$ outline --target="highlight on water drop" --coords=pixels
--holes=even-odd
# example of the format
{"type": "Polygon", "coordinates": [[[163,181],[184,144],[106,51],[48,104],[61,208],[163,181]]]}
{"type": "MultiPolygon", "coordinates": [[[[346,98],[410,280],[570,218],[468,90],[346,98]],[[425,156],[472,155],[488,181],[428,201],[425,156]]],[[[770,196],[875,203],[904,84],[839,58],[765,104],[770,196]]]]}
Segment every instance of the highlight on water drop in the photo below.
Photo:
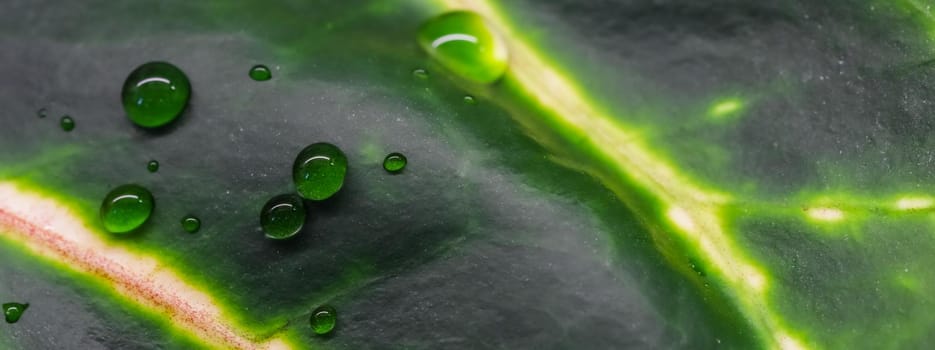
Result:
{"type": "Polygon", "coordinates": [[[76,124],[73,118],[68,115],[64,115],[60,120],[60,126],[63,131],[69,132],[73,130],[75,128],[76,124]]]}
{"type": "Polygon", "coordinates": [[[328,305],[322,305],[314,310],[310,318],[310,324],[315,334],[320,335],[327,335],[333,331],[337,322],[337,314],[335,309],[328,305]]]}
{"type": "Polygon", "coordinates": [[[426,80],[429,78],[429,74],[426,70],[421,68],[417,68],[412,71],[412,76],[420,80],[426,80]]]}
{"type": "Polygon", "coordinates": [[[124,83],[121,94],[121,100],[127,117],[136,125],[146,128],[154,128],[168,124],[178,118],[188,103],[191,87],[187,76],[177,67],[170,63],[157,61],[146,63],[138,67],[129,74],[124,83]]]}
{"type": "Polygon", "coordinates": [[[267,238],[281,240],[293,237],[301,230],[305,223],[306,219],[306,211],[302,200],[299,196],[292,194],[281,194],[270,199],[263,207],[260,214],[260,225],[267,238]]]}
{"type": "Polygon", "coordinates": [[[329,143],[322,142],[310,145],[301,151],[294,161],[293,170],[293,179],[298,193],[304,198],[318,201],[327,199],[336,194],[342,187],[346,176],[348,161],[344,153],[336,146],[329,143]]]}
{"type": "Polygon", "coordinates": [[[270,70],[267,66],[263,65],[255,65],[250,69],[249,74],[250,78],[256,81],[266,81],[271,79],[272,75],[270,70]]]}
{"type": "Polygon", "coordinates": [[[19,303],[11,302],[2,304],[2,306],[6,322],[10,324],[15,323],[19,321],[26,310],[29,307],[29,303],[19,303]]]}
{"type": "Polygon", "coordinates": [[[508,66],[508,51],[504,42],[483,18],[475,13],[468,11],[455,11],[443,14],[426,21],[418,31],[417,40],[420,46],[433,58],[445,68],[464,79],[478,83],[487,84],[497,81],[505,74],[508,66]]]}
{"type": "Polygon", "coordinates": [[[383,163],[383,167],[387,172],[392,173],[398,173],[402,171],[406,166],[408,162],[407,158],[402,154],[397,152],[393,152],[386,156],[383,163]]]}
{"type": "Polygon", "coordinates": [[[100,219],[105,229],[109,232],[117,234],[122,234],[130,232],[142,226],[150,217],[154,207],[155,203],[153,196],[147,189],[139,185],[133,184],[125,184],[112,189],[105,197],[102,202],[100,209],[100,219]]]}
{"type": "Polygon", "coordinates": [[[189,233],[196,233],[200,230],[201,224],[201,220],[193,215],[187,215],[181,219],[181,223],[182,229],[189,233]]]}

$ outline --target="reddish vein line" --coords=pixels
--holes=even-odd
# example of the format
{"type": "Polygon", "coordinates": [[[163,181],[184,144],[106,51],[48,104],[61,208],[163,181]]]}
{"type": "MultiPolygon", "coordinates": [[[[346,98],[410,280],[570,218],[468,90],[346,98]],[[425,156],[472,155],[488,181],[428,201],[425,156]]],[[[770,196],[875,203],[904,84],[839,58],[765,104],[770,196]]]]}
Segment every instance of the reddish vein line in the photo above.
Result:
{"type": "Polygon", "coordinates": [[[65,209],[52,200],[28,193],[13,185],[0,183],[0,235],[25,244],[33,253],[62,263],[74,270],[97,278],[131,301],[167,318],[178,331],[189,334],[201,340],[206,346],[237,349],[284,349],[289,347],[283,341],[277,339],[262,343],[253,341],[242,332],[223,321],[221,311],[209,296],[182,280],[170,269],[153,257],[131,252],[121,247],[108,244],[65,209]]]}

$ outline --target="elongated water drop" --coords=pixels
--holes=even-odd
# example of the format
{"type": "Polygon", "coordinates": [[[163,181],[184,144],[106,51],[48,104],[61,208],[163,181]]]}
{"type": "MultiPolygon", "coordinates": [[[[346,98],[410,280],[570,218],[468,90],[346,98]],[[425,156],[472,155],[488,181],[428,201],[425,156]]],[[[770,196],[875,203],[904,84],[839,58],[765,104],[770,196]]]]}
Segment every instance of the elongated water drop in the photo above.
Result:
{"type": "Polygon", "coordinates": [[[383,166],[386,171],[392,173],[396,173],[400,172],[404,169],[407,164],[407,159],[402,153],[393,152],[386,156],[383,163],[383,166]]]}
{"type": "Polygon", "coordinates": [[[463,97],[464,104],[473,105],[477,104],[476,100],[473,96],[467,95],[463,97]]]}
{"type": "Polygon", "coordinates": [[[75,123],[74,119],[67,115],[64,115],[60,120],[60,126],[64,131],[68,132],[72,131],[75,127],[75,123]]]}
{"type": "Polygon", "coordinates": [[[347,159],[344,153],[335,145],[328,143],[315,143],[302,150],[295,160],[293,168],[293,179],[300,196],[312,200],[323,200],[332,196],[342,188],[347,170],[347,159]]]}
{"type": "Polygon", "coordinates": [[[412,76],[420,80],[426,80],[428,79],[430,75],[429,74],[426,70],[421,68],[417,68],[412,71],[412,76]]]}
{"type": "Polygon", "coordinates": [[[123,106],[127,116],[132,122],[142,127],[151,128],[162,126],[171,122],[179,116],[186,106],[190,95],[190,84],[186,75],[178,67],[166,62],[151,62],[141,65],[129,74],[124,83],[121,96],[123,106]]]}
{"type": "Polygon", "coordinates": [[[429,20],[419,29],[418,42],[424,50],[444,67],[465,79],[479,83],[491,83],[497,81],[506,71],[508,64],[508,51],[502,40],[479,15],[468,11],[456,11],[443,14],[429,20]]]}
{"type": "Polygon", "coordinates": [[[27,308],[28,308],[29,304],[17,303],[3,303],[2,306],[6,322],[12,324],[18,322],[27,308]]]}
{"type": "Polygon", "coordinates": [[[337,320],[336,311],[332,306],[324,305],[315,309],[312,314],[310,319],[310,323],[313,330],[317,335],[325,335],[331,332],[335,327],[337,320]]]}
{"type": "Polygon", "coordinates": [[[124,233],[129,232],[143,225],[149,218],[152,212],[154,205],[154,200],[150,192],[145,188],[141,186],[133,184],[125,184],[117,187],[110,191],[105,197],[101,205],[100,212],[100,218],[106,230],[112,233],[124,233]]]}
{"type": "Polygon", "coordinates": [[[263,65],[255,65],[250,69],[249,74],[250,78],[256,81],[266,81],[272,78],[271,72],[267,66],[263,65]]]}
{"type": "Polygon", "coordinates": [[[304,225],[306,218],[306,212],[301,198],[293,194],[283,194],[271,198],[263,207],[260,214],[260,220],[261,226],[267,238],[276,239],[286,239],[291,237],[298,233],[304,225]]]}
{"type": "Polygon", "coordinates": [[[201,225],[201,221],[193,215],[186,215],[181,221],[181,225],[184,230],[189,233],[195,233],[199,231],[201,225]]]}

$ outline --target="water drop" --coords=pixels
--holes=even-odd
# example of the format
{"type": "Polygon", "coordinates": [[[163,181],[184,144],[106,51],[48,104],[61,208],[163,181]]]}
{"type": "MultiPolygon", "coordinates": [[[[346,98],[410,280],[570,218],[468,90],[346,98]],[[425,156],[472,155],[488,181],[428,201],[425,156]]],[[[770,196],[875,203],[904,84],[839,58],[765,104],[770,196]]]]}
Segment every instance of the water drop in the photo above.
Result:
{"type": "Polygon", "coordinates": [[[310,318],[310,323],[313,330],[317,335],[325,335],[331,332],[335,327],[337,319],[336,310],[332,307],[327,305],[323,305],[314,310],[310,318]]]}
{"type": "Polygon", "coordinates": [[[40,118],[44,118],[47,116],[47,112],[46,108],[41,108],[37,110],[37,116],[40,118]]]}
{"type": "Polygon", "coordinates": [[[419,29],[418,38],[419,43],[425,51],[447,69],[465,79],[479,83],[491,83],[496,81],[506,72],[508,57],[507,48],[501,39],[478,14],[467,11],[455,11],[440,15],[429,20],[419,29]]]}
{"type": "Polygon", "coordinates": [[[100,216],[103,224],[106,230],[112,233],[124,233],[129,232],[139,227],[148,220],[152,212],[154,205],[154,200],[150,192],[145,188],[141,186],[133,184],[125,184],[117,187],[110,191],[105,197],[101,205],[100,212],[100,216]]]}
{"type": "Polygon", "coordinates": [[[181,225],[184,230],[189,233],[195,233],[199,231],[201,225],[201,221],[193,215],[186,215],[181,221],[181,225]]]}
{"type": "Polygon", "coordinates": [[[464,103],[465,103],[469,105],[473,105],[477,104],[477,102],[473,96],[467,95],[463,97],[464,103]]]}
{"type": "Polygon", "coordinates": [[[394,152],[386,156],[383,163],[383,166],[386,171],[392,173],[396,173],[400,172],[404,169],[407,164],[407,159],[404,155],[400,153],[394,152]]]}
{"type": "Polygon", "coordinates": [[[6,322],[12,324],[18,322],[24,312],[28,308],[29,304],[13,303],[3,303],[2,306],[6,322]]]}
{"type": "Polygon", "coordinates": [[[154,173],[158,171],[160,165],[158,161],[156,160],[152,160],[147,163],[147,170],[152,173],[154,173]]]}
{"type": "Polygon", "coordinates": [[[250,69],[249,74],[250,78],[256,81],[265,81],[270,80],[272,76],[269,68],[264,65],[255,65],[250,69]]]}
{"type": "Polygon", "coordinates": [[[260,214],[260,220],[261,226],[267,238],[276,239],[286,239],[291,237],[298,233],[304,225],[306,217],[306,213],[302,198],[293,194],[283,194],[271,198],[263,207],[260,214]]]}
{"type": "Polygon", "coordinates": [[[68,132],[72,131],[75,127],[75,121],[70,116],[66,115],[60,119],[60,126],[64,131],[68,132]]]}
{"type": "Polygon", "coordinates": [[[178,67],[166,62],[149,62],[140,66],[130,73],[123,85],[121,96],[123,106],[128,118],[134,123],[142,127],[153,128],[168,124],[177,118],[184,109],[190,96],[190,84],[186,75],[178,67]]]}
{"type": "Polygon", "coordinates": [[[293,168],[293,179],[300,196],[312,200],[323,200],[332,196],[342,188],[347,170],[347,159],[344,153],[335,145],[328,143],[315,143],[302,150],[295,160],[293,168]]]}
{"type": "Polygon", "coordinates": [[[417,68],[419,69],[415,69],[412,71],[412,75],[416,78],[422,80],[426,80],[429,78],[429,74],[425,69],[417,68]]]}

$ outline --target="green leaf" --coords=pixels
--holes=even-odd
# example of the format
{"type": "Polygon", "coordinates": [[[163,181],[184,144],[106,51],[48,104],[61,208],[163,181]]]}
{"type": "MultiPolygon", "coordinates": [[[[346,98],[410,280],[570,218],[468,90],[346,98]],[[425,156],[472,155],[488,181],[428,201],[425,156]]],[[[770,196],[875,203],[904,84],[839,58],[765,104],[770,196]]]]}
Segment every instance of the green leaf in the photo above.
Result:
{"type": "Polygon", "coordinates": [[[0,3],[0,105],[0,302],[30,303],[21,319],[0,331],[0,345],[12,348],[172,348],[282,346],[300,348],[915,348],[931,343],[934,237],[931,104],[935,39],[935,13],[918,0],[751,1],[449,1],[173,2],[70,2],[47,6],[33,0],[0,3]],[[456,9],[475,12],[502,38],[510,54],[506,75],[490,86],[466,80],[425,53],[417,41],[419,28],[429,19],[456,9]],[[316,142],[331,142],[347,154],[348,172],[339,193],[323,202],[306,202],[309,218],[297,236],[281,242],[265,238],[258,215],[269,197],[295,192],[291,168],[300,150],[316,142]],[[128,73],[149,61],[168,61],[186,73],[193,93],[180,119],[154,131],[128,121],[118,96],[128,73]],[[110,189],[129,182],[146,186],[157,202],[148,223],[124,237],[107,234],[98,217],[101,202],[110,189]],[[337,310],[337,326],[329,336],[316,336],[308,322],[314,310],[325,303],[337,310]],[[405,153],[406,171],[391,175],[382,168],[385,155],[405,153]],[[255,82],[248,73],[259,63],[269,68],[272,79],[255,82]],[[187,233],[179,221],[192,214],[202,221],[198,233],[187,233]],[[76,127],[65,133],[57,123],[66,114],[76,127]],[[160,162],[157,173],[146,169],[151,159],[160,162]],[[418,68],[429,73],[423,80],[411,74],[418,68]]]}

